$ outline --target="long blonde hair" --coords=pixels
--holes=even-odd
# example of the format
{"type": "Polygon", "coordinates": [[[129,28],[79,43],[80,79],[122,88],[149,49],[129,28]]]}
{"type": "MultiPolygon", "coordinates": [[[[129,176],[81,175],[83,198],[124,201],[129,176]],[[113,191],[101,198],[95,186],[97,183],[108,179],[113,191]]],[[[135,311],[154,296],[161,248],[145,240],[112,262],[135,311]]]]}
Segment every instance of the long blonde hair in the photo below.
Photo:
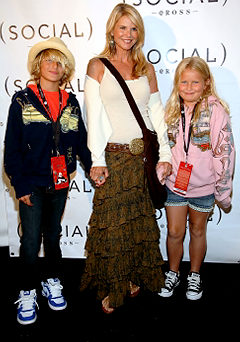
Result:
{"type": "Polygon", "coordinates": [[[222,105],[227,113],[229,114],[229,108],[227,104],[221,99],[219,97],[215,88],[215,84],[213,76],[209,69],[208,65],[202,58],[198,57],[187,57],[180,62],[175,72],[173,84],[173,89],[165,107],[166,115],[165,120],[168,125],[173,125],[179,120],[180,114],[180,100],[178,91],[179,87],[180,79],[182,74],[186,69],[190,69],[198,71],[202,76],[206,83],[206,87],[202,95],[197,104],[193,122],[197,122],[199,118],[201,106],[205,101],[205,108],[209,111],[207,98],[211,95],[216,97],[222,105]]]}
{"type": "Polygon", "coordinates": [[[134,46],[133,46],[131,50],[131,54],[133,65],[132,77],[136,78],[148,74],[148,64],[146,59],[143,53],[142,48],[144,44],[145,32],[143,20],[141,16],[137,10],[133,6],[126,4],[121,3],[116,5],[112,11],[108,19],[106,26],[106,41],[104,50],[100,53],[99,57],[103,57],[110,58],[114,56],[116,51],[116,47],[113,38],[112,33],[116,24],[121,17],[127,15],[137,28],[138,32],[138,39],[134,46]]]}

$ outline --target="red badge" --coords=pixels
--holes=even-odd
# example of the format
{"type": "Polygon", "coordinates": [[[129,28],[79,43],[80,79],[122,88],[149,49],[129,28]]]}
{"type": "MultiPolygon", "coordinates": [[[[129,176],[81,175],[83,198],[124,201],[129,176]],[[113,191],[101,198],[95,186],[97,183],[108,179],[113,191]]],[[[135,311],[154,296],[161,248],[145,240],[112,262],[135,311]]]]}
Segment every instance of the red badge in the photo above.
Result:
{"type": "Polygon", "coordinates": [[[177,175],[174,186],[174,191],[184,195],[186,195],[187,189],[189,182],[193,166],[193,165],[184,162],[180,162],[180,163],[177,175]]]}
{"type": "Polygon", "coordinates": [[[66,188],[69,186],[66,164],[64,155],[59,155],[61,156],[53,157],[51,159],[51,164],[53,175],[53,180],[55,185],[55,189],[57,190],[61,189],[66,188]]]}

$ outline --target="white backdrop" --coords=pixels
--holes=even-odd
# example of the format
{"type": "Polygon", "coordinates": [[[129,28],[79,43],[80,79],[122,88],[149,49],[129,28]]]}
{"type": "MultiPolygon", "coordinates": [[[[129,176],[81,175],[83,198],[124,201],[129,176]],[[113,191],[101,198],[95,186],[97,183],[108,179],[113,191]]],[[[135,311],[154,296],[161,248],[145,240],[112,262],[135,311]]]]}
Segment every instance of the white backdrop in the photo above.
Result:
{"type": "MultiPolygon", "coordinates": [[[[39,41],[54,36],[61,37],[73,53],[76,60],[76,74],[68,89],[74,92],[83,108],[83,89],[84,77],[88,60],[103,49],[105,41],[105,25],[110,12],[119,1],[111,0],[40,0],[8,0],[1,3],[0,24],[0,44],[1,48],[0,61],[1,70],[0,75],[0,135],[1,147],[0,160],[2,171],[0,181],[0,245],[4,246],[9,245],[11,256],[18,256],[19,242],[18,230],[20,226],[14,193],[3,170],[2,161],[7,115],[12,95],[17,91],[24,88],[29,77],[26,66],[27,57],[30,47],[39,41]]],[[[239,146],[239,134],[240,124],[239,120],[240,98],[239,83],[240,79],[239,56],[239,18],[240,4],[239,0],[134,0],[125,2],[136,7],[144,19],[146,31],[146,38],[144,48],[145,55],[155,68],[164,105],[170,93],[175,68],[182,58],[194,55],[198,55],[207,61],[214,75],[218,92],[230,105],[235,145],[239,146]]],[[[63,230],[61,244],[64,257],[83,258],[89,217],[91,213],[93,189],[79,166],[72,179],[66,208],[62,223],[63,230]]],[[[227,215],[216,207],[208,225],[208,249],[205,261],[216,262],[240,262],[239,195],[239,152],[237,147],[232,209],[227,215]]],[[[161,233],[160,244],[163,256],[167,259],[165,243],[167,233],[165,211],[157,211],[158,222],[161,233]]],[[[188,260],[188,245],[189,237],[186,233],[184,259],[188,260]]]]}

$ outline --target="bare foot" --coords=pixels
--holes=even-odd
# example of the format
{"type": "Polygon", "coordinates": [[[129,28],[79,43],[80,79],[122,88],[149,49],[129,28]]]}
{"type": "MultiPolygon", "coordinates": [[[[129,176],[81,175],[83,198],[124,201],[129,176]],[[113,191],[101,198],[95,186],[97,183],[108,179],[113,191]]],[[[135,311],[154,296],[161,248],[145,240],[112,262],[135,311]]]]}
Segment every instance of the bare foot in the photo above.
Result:
{"type": "Polygon", "coordinates": [[[135,297],[139,294],[140,290],[140,287],[134,284],[130,281],[130,296],[131,298],[135,297]]]}
{"type": "Polygon", "coordinates": [[[102,301],[102,309],[106,314],[110,314],[114,312],[113,311],[116,309],[110,307],[109,304],[109,296],[105,297],[102,301]]]}

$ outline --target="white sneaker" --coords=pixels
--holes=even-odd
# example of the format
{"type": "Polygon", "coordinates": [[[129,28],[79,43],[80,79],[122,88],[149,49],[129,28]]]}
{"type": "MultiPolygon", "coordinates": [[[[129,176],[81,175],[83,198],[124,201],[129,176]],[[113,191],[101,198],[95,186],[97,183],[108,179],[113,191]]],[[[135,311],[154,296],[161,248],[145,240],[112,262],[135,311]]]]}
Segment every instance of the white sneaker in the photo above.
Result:
{"type": "Polygon", "coordinates": [[[200,274],[195,272],[191,272],[188,276],[187,281],[188,282],[186,294],[187,299],[192,300],[197,300],[201,298],[202,296],[203,291],[202,288],[202,282],[200,276],[200,274]]]}
{"type": "Polygon", "coordinates": [[[36,311],[36,305],[38,308],[38,305],[36,301],[37,297],[35,289],[29,291],[25,291],[21,290],[19,296],[18,300],[14,304],[18,303],[17,316],[17,321],[21,324],[25,325],[34,323],[35,322],[37,318],[36,311]]]}
{"type": "Polygon", "coordinates": [[[175,288],[179,285],[180,281],[179,276],[179,271],[178,273],[170,270],[171,271],[169,271],[165,273],[166,277],[165,282],[165,287],[161,289],[161,291],[162,292],[158,293],[161,297],[171,297],[173,294],[175,288]]]}
{"type": "Polygon", "coordinates": [[[66,308],[67,307],[67,303],[65,299],[62,294],[62,290],[63,288],[58,278],[50,278],[45,282],[41,282],[42,288],[42,295],[46,297],[47,297],[49,307],[54,310],[62,310],[66,308]]]}

